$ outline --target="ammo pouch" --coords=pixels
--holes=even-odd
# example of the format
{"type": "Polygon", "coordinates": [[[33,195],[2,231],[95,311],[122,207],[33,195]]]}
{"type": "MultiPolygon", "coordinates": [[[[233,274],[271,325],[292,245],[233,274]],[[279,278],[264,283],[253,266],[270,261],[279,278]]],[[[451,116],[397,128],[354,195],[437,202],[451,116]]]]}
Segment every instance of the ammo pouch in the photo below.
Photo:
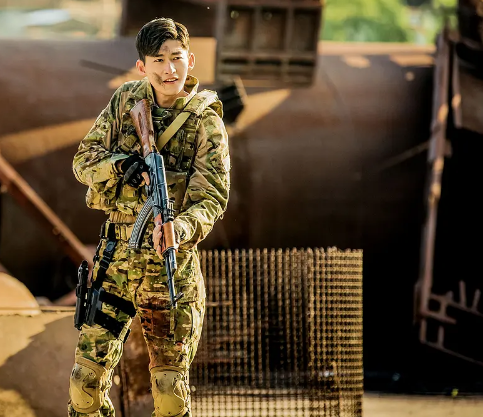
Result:
{"type": "MultiPolygon", "coordinates": [[[[119,321],[103,312],[102,311],[102,304],[106,303],[122,311],[127,314],[132,318],[137,314],[134,305],[130,302],[118,296],[106,292],[102,287],[109,265],[112,261],[113,256],[117,242],[115,235],[114,224],[109,224],[108,230],[104,230],[106,225],[104,223],[101,230],[101,236],[107,235],[107,245],[99,259],[99,246],[94,259],[95,262],[99,261],[99,266],[96,279],[88,290],[86,300],[82,300],[78,295],[83,292],[79,290],[79,285],[76,292],[78,296],[76,310],[76,315],[78,310],[82,311],[81,316],[83,319],[80,324],[86,324],[90,326],[96,324],[111,332],[117,339],[121,336],[125,327],[125,323],[119,321]],[[84,302],[85,308],[79,307],[84,302]]],[[[125,343],[129,335],[130,330],[128,329],[123,338],[125,343]]],[[[76,316],[76,327],[78,328],[78,319],[76,316]]],[[[81,283],[81,276],[79,280],[81,283]]]]}

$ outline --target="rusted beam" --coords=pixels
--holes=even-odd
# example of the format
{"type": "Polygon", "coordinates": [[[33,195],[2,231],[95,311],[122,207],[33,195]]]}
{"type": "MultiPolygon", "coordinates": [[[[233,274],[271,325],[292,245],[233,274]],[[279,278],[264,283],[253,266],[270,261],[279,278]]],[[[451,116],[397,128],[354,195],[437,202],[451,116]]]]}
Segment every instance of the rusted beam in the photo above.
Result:
{"type": "Polygon", "coordinates": [[[428,183],[426,193],[426,219],[423,227],[419,278],[416,287],[416,319],[427,315],[433,280],[434,255],[438,208],[440,198],[445,156],[447,147],[446,142],[447,119],[449,109],[448,94],[450,75],[450,47],[447,27],[445,27],[438,37],[436,61],[433,86],[433,106],[431,132],[431,137],[429,142],[428,163],[428,183]]]}
{"type": "Polygon", "coordinates": [[[58,243],[69,257],[75,264],[80,264],[83,259],[87,260],[91,269],[93,264],[92,260],[93,254],[87,247],[83,245],[73,233],[19,174],[0,154],[0,182],[2,187],[2,191],[8,192],[20,206],[24,208],[48,231],[55,237],[58,243]]]}

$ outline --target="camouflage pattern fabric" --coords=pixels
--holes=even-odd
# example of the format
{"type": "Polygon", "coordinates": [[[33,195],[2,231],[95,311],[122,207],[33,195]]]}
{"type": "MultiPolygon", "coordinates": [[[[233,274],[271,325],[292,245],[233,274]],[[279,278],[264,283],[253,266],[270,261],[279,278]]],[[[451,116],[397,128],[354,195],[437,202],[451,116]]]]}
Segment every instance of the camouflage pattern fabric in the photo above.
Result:
{"type": "MultiPolygon", "coordinates": [[[[205,292],[203,279],[197,276],[177,281],[177,289],[185,294],[174,311],[168,308],[169,297],[163,263],[153,250],[145,248],[137,251],[129,250],[126,242],[119,241],[114,254],[114,259],[107,271],[103,287],[108,292],[133,302],[140,320],[150,359],[150,369],[162,365],[175,366],[187,372],[196,353],[202,330],[205,306],[205,292]]],[[[75,355],[91,360],[103,366],[109,371],[117,365],[121,358],[123,350],[123,342],[117,339],[109,332],[98,325],[90,326],[84,325],[80,334],[75,355]]],[[[88,414],[76,412],[69,403],[68,412],[70,417],[101,417],[114,416],[114,409],[108,396],[98,411],[88,414]]],[[[131,321],[131,317],[103,303],[103,312],[129,326],[131,321]]],[[[108,391],[112,384],[112,375],[101,389],[108,391]]],[[[102,241],[100,254],[104,249],[107,241],[102,241]]],[[[98,262],[94,269],[94,278],[97,274],[98,262]]],[[[190,410],[185,416],[191,416],[190,410]]]]}
{"type": "MultiPolygon", "coordinates": [[[[170,197],[176,199],[175,232],[180,245],[177,255],[178,269],[174,277],[176,290],[185,293],[176,310],[167,310],[169,295],[166,284],[166,272],[163,259],[159,258],[152,247],[151,236],[153,225],[148,227],[141,250],[128,250],[126,234],[119,240],[103,286],[108,292],[132,301],[140,318],[150,357],[150,368],[166,365],[175,366],[187,371],[196,353],[204,316],[205,291],[197,248],[197,244],[206,237],[226,209],[230,185],[230,163],[227,134],[221,118],[222,114],[221,103],[217,101],[187,122],[188,127],[180,132],[160,151],[167,167],[168,190],[170,197]],[[190,142],[194,143],[193,154],[189,166],[185,163],[190,142]],[[191,131],[197,120],[196,132],[191,131]],[[196,134],[191,142],[188,136],[196,134]]],[[[145,188],[137,190],[123,183],[121,174],[116,168],[116,162],[142,150],[128,111],[144,97],[151,102],[155,118],[159,120],[164,109],[156,108],[151,85],[147,79],[126,83],[118,89],[87,135],[82,141],[74,158],[73,171],[78,180],[89,187],[86,200],[89,207],[105,211],[113,223],[128,230],[146,199],[145,188]]],[[[112,371],[122,356],[122,342],[115,339],[111,333],[97,325],[92,327],[84,326],[80,334],[76,355],[93,361],[112,371]]],[[[197,96],[198,81],[189,75],[185,87],[189,96],[177,99],[169,111],[171,120],[197,96]]],[[[98,412],[87,414],[78,413],[69,405],[69,416],[113,416],[114,412],[111,402],[107,397],[98,412]]],[[[122,312],[117,312],[108,305],[103,305],[104,312],[129,325],[130,318],[122,312]]],[[[158,123],[158,135],[170,123],[167,117],[165,123],[158,123]]],[[[94,269],[94,278],[97,273],[97,264],[94,269]]],[[[103,241],[100,254],[106,245],[103,241]]],[[[110,389],[110,382],[103,389],[110,389]]]]}
{"type": "MultiPolygon", "coordinates": [[[[203,111],[196,135],[196,150],[189,172],[176,171],[176,166],[171,164],[168,156],[184,154],[183,144],[174,138],[160,151],[167,166],[168,191],[171,198],[175,199],[175,214],[174,227],[183,255],[175,279],[185,277],[199,272],[199,263],[196,256],[192,251],[208,234],[217,220],[222,217],[228,203],[230,184],[230,163],[228,137],[221,117],[222,111],[220,101],[203,111]]],[[[73,171],[78,180],[89,187],[86,199],[89,207],[102,210],[116,218],[116,222],[133,222],[146,200],[145,188],[137,190],[122,182],[122,175],[116,170],[116,162],[141,149],[141,145],[136,135],[129,112],[138,100],[145,98],[154,103],[152,88],[146,77],[140,81],[126,83],[115,92],[110,102],[101,114],[90,131],[81,143],[73,161],[73,171]]],[[[195,77],[189,76],[184,89],[191,92],[187,97],[178,98],[172,107],[179,112],[195,97],[199,83],[195,77]]],[[[172,112],[171,119],[176,118],[176,113],[172,112]]]]}

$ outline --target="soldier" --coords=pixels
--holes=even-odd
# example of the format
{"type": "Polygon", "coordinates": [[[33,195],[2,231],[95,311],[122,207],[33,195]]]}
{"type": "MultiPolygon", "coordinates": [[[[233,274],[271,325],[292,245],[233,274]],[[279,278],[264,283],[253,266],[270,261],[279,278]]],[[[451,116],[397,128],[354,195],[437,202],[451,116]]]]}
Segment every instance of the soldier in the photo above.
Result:
{"type": "Polygon", "coordinates": [[[105,211],[109,216],[102,228],[92,277],[108,294],[96,316],[97,323],[91,327],[83,324],[75,354],[75,363],[70,380],[69,416],[114,416],[114,410],[108,395],[114,368],[121,358],[124,343],[133,316],[139,315],[150,358],[149,364],[155,409],[153,416],[191,416],[190,395],[188,372],[199,342],[205,307],[205,289],[196,245],[206,237],[226,209],[230,188],[228,138],[222,119],[222,105],[214,92],[207,90],[197,93],[198,79],[187,74],[195,65],[195,57],[189,50],[189,34],[184,26],[170,19],[160,18],[147,23],[137,35],[136,44],[139,56],[135,66],[144,79],[123,84],[114,94],[79,147],[73,162],[74,174],[79,181],[88,186],[86,201],[89,207],[105,211]],[[151,105],[156,138],[169,128],[173,136],[160,151],[164,159],[169,193],[174,202],[178,269],[175,275],[176,290],[184,293],[176,309],[170,309],[164,262],[161,256],[163,243],[161,228],[150,225],[140,251],[130,250],[127,244],[137,214],[146,200],[145,185],[149,183],[148,170],[140,155],[141,147],[129,111],[140,99],[147,99],[151,105]]]}

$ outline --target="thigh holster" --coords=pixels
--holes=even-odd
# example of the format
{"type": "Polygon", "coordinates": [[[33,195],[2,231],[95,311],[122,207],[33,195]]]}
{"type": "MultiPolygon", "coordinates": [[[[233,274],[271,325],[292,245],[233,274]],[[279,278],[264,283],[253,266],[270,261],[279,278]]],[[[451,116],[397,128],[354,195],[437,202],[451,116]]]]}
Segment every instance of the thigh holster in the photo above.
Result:
{"type": "MultiPolygon", "coordinates": [[[[104,328],[113,334],[116,338],[120,338],[126,340],[130,331],[126,328],[125,323],[121,322],[110,316],[102,311],[102,306],[104,302],[124,312],[132,318],[137,314],[133,303],[113,294],[107,293],[102,286],[106,277],[106,273],[113,258],[117,242],[114,224],[110,223],[107,229],[104,224],[101,230],[101,238],[107,238],[107,243],[101,257],[99,256],[100,242],[93,261],[99,263],[96,279],[88,290],[83,292],[80,284],[77,289],[78,296],[76,310],[76,327],[79,328],[84,323],[90,326],[96,324],[104,328]],[[80,321],[78,318],[78,313],[83,317],[80,321]],[[85,298],[78,295],[86,293],[85,298]]],[[[79,282],[86,282],[79,277],[79,282]]]]}

